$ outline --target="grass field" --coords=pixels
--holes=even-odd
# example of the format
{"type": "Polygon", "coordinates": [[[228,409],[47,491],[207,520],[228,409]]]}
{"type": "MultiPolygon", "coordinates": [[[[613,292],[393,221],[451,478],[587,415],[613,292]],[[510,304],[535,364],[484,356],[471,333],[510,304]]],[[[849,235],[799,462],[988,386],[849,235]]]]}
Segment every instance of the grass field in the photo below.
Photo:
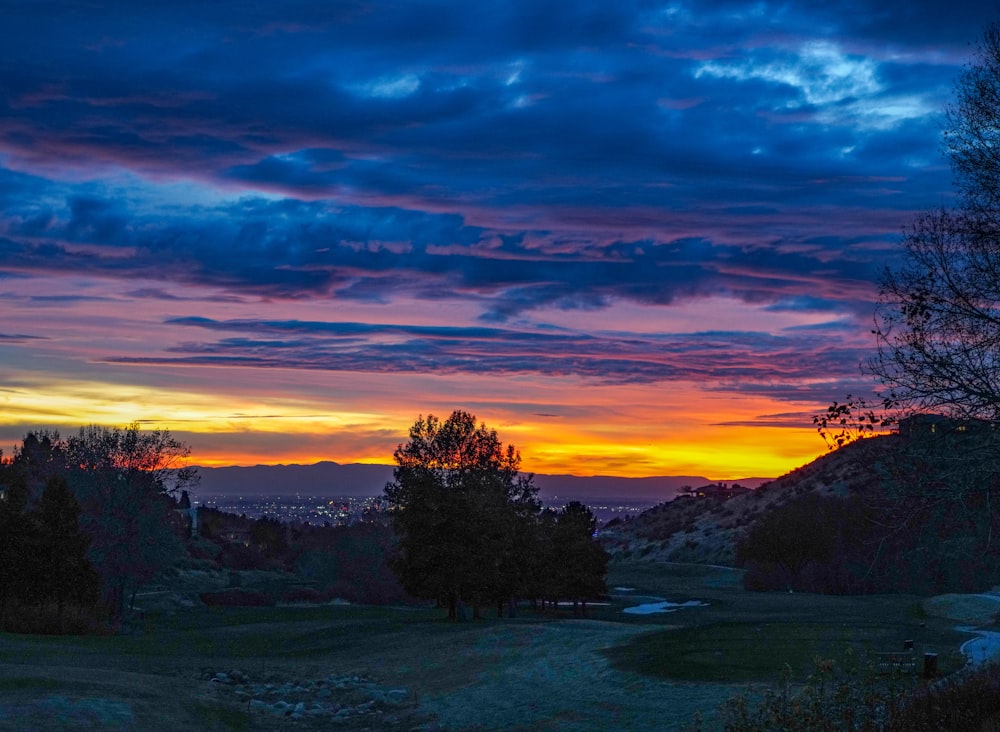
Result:
{"type": "Polygon", "coordinates": [[[840,658],[850,647],[858,657],[870,651],[899,650],[904,639],[912,639],[918,652],[939,652],[943,668],[955,666],[954,652],[965,637],[952,631],[949,621],[923,617],[918,598],[902,596],[853,597],[749,593],[741,590],[738,571],[683,565],[612,565],[608,585],[612,590],[612,604],[590,608],[588,619],[521,613],[521,618],[452,624],[443,620],[440,610],[335,606],[296,608],[199,608],[147,619],[145,631],[121,636],[49,637],[0,634],[0,730],[64,729],[149,730],[389,729],[510,730],[680,729],[698,711],[711,721],[720,703],[750,682],[774,680],[790,667],[793,677],[805,678],[815,658],[840,658]],[[280,717],[251,698],[263,696],[263,684],[271,684],[269,704],[278,696],[346,710],[335,721],[329,716],[280,717]],[[644,595],[679,601],[698,599],[709,604],[662,615],[635,616],[620,612],[644,595]],[[219,683],[212,676],[233,671],[247,683],[219,683]]]}

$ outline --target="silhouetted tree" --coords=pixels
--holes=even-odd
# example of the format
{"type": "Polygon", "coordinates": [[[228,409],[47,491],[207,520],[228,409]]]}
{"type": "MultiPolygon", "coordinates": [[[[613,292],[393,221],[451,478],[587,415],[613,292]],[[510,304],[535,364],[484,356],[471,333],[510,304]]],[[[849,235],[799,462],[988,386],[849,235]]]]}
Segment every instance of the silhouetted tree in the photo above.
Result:
{"type": "Polygon", "coordinates": [[[288,547],[286,535],[286,527],[278,520],[267,516],[263,516],[254,522],[251,528],[250,535],[251,540],[265,555],[276,557],[288,547]]]}
{"type": "Polygon", "coordinates": [[[6,628],[8,610],[12,603],[26,599],[29,595],[34,579],[36,554],[34,550],[34,532],[26,509],[28,501],[28,489],[22,477],[11,470],[9,464],[0,464],[0,629],[6,628]]]}
{"type": "Polygon", "coordinates": [[[190,450],[164,430],[142,431],[136,422],[124,428],[95,426],[81,428],[79,435],[65,441],[70,466],[67,478],[82,507],[81,525],[91,542],[88,557],[102,579],[104,598],[113,617],[122,617],[127,601],[139,586],[167,567],[179,553],[180,545],[170,522],[175,503],[170,495],[196,481],[196,473],[182,464],[190,450]]]}
{"type": "Polygon", "coordinates": [[[985,30],[975,58],[956,83],[956,103],[949,109],[944,139],[958,189],[958,205],[953,209],[927,213],[917,218],[904,240],[905,263],[884,273],[875,326],[878,350],[867,366],[887,391],[885,396],[908,408],[924,411],[944,411],[956,417],[1000,420],[1000,25],[994,23],[985,30]]]}
{"type": "Polygon", "coordinates": [[[455,411],[444,423],[432,415],[420,419],[410,428],[409,441],[395,450],[394,481],[385,486],[385,497],[393,512],[393,526],[399,540],[397,557],[393,564],[403,586],[413,596],[437,599],[448,607],[449,618],[456,618],[459,601],[471,603],[477,613],[481,603],[494,601],[515,590],[518,583],[511,561],[522,538],[518,535],[521,517],[538,511],[537,490],[529,477],[519,475],[520,457],[513,445],[504,446],[495,432],[464,411],[455,411]]]}
{"type": "Polygon", "coordinates": [[[551,548],[553,555],[551,571],[556,596],[571,600],[575,609],[580,602],[586,614],[586,601],[606,593],[605,580],[609,556],[594,539],[597,523],[596,519],[588,508],[579,502],[574,501],[569,503],[555,515],[551,548]]]}
{"type": "Polygon", "coordinates": [[[79,525],[80,506],[63,477],[58,475],[49,479],[41,496],[36,513],[38,530],[36,572],[35,581],[42,598],[57,603],[58,620],[60,632],[64,630],[64,608],[69,602],[79,607],[93,605],[99,593],[100,579],[85,556],[90,541],[81,533],[79,525]]]}
{"type": "Polygon", "coordinates": [[[58,431],[40,430],[30,432],[25,435],[20,446],[16,447],[11,463],[11,469],[20,477],[28,491],[29,504],[36,502],[46,484],[53,476],[66,474],[69,468],[66,441],[62,439],[58,431]]]}

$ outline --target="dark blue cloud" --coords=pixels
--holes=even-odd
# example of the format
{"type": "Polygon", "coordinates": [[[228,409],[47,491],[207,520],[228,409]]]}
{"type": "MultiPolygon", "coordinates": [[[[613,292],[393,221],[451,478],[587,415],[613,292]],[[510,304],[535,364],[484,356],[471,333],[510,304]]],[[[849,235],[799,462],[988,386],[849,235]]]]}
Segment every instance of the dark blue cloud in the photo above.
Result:
{"type": "Polygon", "coordinates": [[[681,379],[721,385],[732,391],[772,390],[782,383],[798,394],[797,382],[827,371],[838,373],[858,363],[859,351],[829,338],[824,332],[792,331],[778,335],[750,332],[719,332],[612,335],[563,330],[557,332],[511,328],[424,326],[343,322],[263,321],[244,320],[222,321],[206,318],[179,318],[168,322],[203,330],[237,333],[212,341],[189,341],[170,349],[170,355],[155,358],[107,357],[110,363],[236,366],[378,373],[430,373],[445,374],[574,376],[605,384],[651,383],[681,379]]]}
{"type": "Polygon", "coordinates": [[[948,201],[950,174],[937,149],[943,110],[956,74],[993,9],[979,2],[685,0],[673,3],[536,0],[414,3],[372,2],[205,3],[13,3],[0,29],[0,276],[92,276],[148,281],[127,296],[170,303],[172,284],[207,287],[209,301],[241,302],[248,298],[391,303],[399,297],[455,301],[486,328],[463,331],[391,330],[404,344],[360,346],[390,327],[354,331],[230,322],[200,327],[238,331],[216,342],[192,342],[168,358],[181,362],[287,364],[326,369],[417,370],[439,364],[456,371],[574,373],[616,381],[694,378],[759,384],[766,353],[780,383],[852,366],[859,353],[835,340],[868,319],[878,273],[913,212],[948,201]],[[546,308],[587,313],[625,302],[664,307],[720,295],[765,307],[769,313],[816,312],[831,320],[769,339],[756,333],[699,334],[656,343],[504,329],[546,308]],[[512,344],[506,359],[475,344],[512,344]],[[675,348],[685,359],[660,358],[675,348]]]}

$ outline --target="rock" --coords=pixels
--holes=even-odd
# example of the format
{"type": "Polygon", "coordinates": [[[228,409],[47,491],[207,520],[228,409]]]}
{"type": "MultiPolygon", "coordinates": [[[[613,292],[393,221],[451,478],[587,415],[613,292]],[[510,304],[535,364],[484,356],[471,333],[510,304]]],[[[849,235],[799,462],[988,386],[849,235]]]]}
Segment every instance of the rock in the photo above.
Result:
{"type": "Polygon", "coordinates": [[[405,689],[392,689],[384,694],[385,699],[388,703],[397,705],[403,703],[408,695],[408,691],[405,689]]]}
{"type": "Polygon", "coordinates": [[[279,700],[271,705],[271,712],[278,716],[283,716],[291,712],[291,706],[283,700],[279,700]]]}

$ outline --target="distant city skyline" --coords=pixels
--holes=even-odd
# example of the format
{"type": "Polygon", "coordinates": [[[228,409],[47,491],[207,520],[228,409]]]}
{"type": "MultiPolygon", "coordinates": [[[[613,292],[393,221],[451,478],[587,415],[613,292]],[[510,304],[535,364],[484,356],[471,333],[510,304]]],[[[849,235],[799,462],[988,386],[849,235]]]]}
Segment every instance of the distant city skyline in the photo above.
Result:
{"type": "Polygon", "coordinates": [[[102,3],[53,2],[7,2],[0,31],[0,305],[0,444],[6,453],[28,430],[131,423],[172,430],[200,465],[337,462],[387,464],[417,416],[469,410],[520,449],[527,472],[585,475],[704,475],[711,479],[781,475],[826,451],[810,420],[831,401],[871,390],[858,366],[875,345],[869,330],[879,271],[895,259],[900,234],[918,211],[949,204],[951,175],[939,143],[953,84],[987,23],[1000,17],[1000,3],[953,0],[850,0],[823,3],[731,0],[434,2],[102,3]]]}

